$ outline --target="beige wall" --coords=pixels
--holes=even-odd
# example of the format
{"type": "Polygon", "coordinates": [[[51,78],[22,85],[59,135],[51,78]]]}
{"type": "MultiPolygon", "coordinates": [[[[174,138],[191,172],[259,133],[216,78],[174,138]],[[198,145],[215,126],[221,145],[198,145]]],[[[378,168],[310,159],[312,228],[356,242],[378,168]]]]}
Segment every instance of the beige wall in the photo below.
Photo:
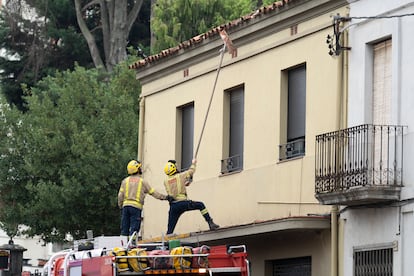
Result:
{"type": "MultiPolygon", "coordinates": [[[[223,227],[292,216],[305,216],[309,214],[329,213],[329,207],[319,205],[314,196],[315,135],[331,131],[337,129],[338,117],[338,60],[327,55],[326,35],[331,32],[331,14],[345,13],[345,9],[341,8],[318,17],[310,19],[298,25],[298,35],[290,36],[290,27],[262,38],[254,39],[248,44],[238,45],[238,57],[231,59],[230,55],[225,54],[223,63],[198,156],[198,167],[192,184],[188,189],[190,199],[204,201],[216,223],[223,227]],[[306,155],[302,158],[279,163],[278,145],[284,142],[280,138],[280,107],[282,70],[306,62],[307,70],[306,131],[306,155]],[[221,176],[220,171],[220,160],[228,156],[223,156],[223,114],[224,90],[244,83],[245,90],[244,133],[244,161],[243,172],[221,176]]],[[[156,190],[164,192],[162,184],[164,177],[163,168],[167,160],[176,158],[176,108],[184,104],[194,101],[194,149],[196,148],[214,82],[219,56],[218,51],[216,56],[196,64],[189,64],[189,77],[184,78],[182,70],[168,69],[172,72],[151,82],[143,81],[142,93],[145,105],[144,138],[142,136],[144,176],[156,190]]],[[[143,234],[145,238],[158,236],[166,232],[168,204],[151,198],[147,198],[144,213],[143,234]]],[[[208,229],[207,225],[197,211],[185,213],[179,221],[174,233],[182,233],[208,229]]]]}
{"type": "Polygon", "coordinates": [[[249,257],[251,264],[252,271],[254,271],[254,275],[274,275],[269,271],[270,267],[266,266],[267,261],[279,259],[293,258],[307,256],[312,256],[312,275],[330,275],[329,255],[330,245],[330,231],[304,231],[302,232],[295,232],[283,234],[276,238],[272,237],[263,237],[256,239],[252,242],[246,241],[246,245],[249,250],[249,257]]]}

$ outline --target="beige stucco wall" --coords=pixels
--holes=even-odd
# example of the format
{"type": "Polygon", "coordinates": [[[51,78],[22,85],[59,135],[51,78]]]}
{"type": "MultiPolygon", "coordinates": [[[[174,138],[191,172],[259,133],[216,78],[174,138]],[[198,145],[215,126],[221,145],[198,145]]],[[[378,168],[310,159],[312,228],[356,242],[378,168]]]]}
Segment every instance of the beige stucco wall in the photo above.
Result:
{"type": "Polygon", "coordinates": [[[281,235],[277,238],[271,237],[263,237],[250,242],[251,241],[245,241],[246,245],[249,250],[249,259],[251,263],[252,275],[274,275],[269,271],[270,267],[266,266],[267,261],[306,256],[312,256],[312,275],[330,275],[329,252],[331,243],[330,242],[330,232],[325,230],[326,231],[306,232],[300,232],[288,233],[281,235]]]}
{"type": "MultiPolygon", "coordinates": [[[[216,223],[223,227],[249,223],[256,221],[287,217],[329,213],[330,207],[319,205],[314,196],[315,135],[338,129],[338,59],[329,56],[326,41],[326,35],[331,32],[331,14],[346,13],[345,7],[298,24],[298,35],[291,36],[289,28],[243,45],[238,46],[238,57],[231,59],[231,55],[225,54],[209,115],[198,155],[198,167],[192,184],[188,189],[189,197],[194,200],[199,200],[205,203],[216,223]],[[282,162],[278,162],[281,126],[280,128],[281,71],[302,63],[306,63],[307,71],[306,127],[306,155],[302,158],[282,162]],[[245,108],[244,113],[244,159],[243,172],[221,176],[220,171],[220,160],[228,156],[223,156],[223,108],[224,90],[244,83],[245,108]]],[[[141,153],[144,169],[144,176],[154,188],[163,192],[163,168],[167,160],[176,158],[176,117],[177,107],[194,101],[194,149],[196,148],[215,78],[220,55],[217,51],[217,56],[195,64],[189,64],[189,77],[183,77],[183,71],[170,68],[171,73],[151,82],[143,82],[142,94],[144,98],[145,114],[141,153]]],[[[161,235],[166,232],[168,204],[151,198],[147,198],[144,211],[143,236],[147,238],[161,235]]],[[[183,233],[209,229],[197,211],[184,213],[177,225],[174,233],[183,233]]]]}

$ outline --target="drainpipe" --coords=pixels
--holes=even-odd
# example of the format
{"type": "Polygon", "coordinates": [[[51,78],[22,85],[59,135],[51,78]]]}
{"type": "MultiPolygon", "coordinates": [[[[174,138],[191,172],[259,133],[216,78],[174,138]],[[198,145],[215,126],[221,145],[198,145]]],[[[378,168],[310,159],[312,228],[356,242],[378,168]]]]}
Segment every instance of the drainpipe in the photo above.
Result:
{"type": "Polygon", "coordinates": [[[337,205],[333,205],[331,209],[331,276],[337,276],[338,274],[338,211],[339,209],[337,205]]]}
{"type": "MultiPolygon", "coordinates": [[[[342,119],[343,124],[343,128],[347,128],[348,126],[348,93],[349,71],[348,58],[349,60],[348,53],[350,50],[344,50],[343,53],[343,102],[343,106],[344,110],[342,111],[341,116],[343,116],[343,121],[342,119]]],[[[343,35],[344,47],[348,47],[349,43],[348,30],[344,30],[346,31],[343,31],[343,35]]]]}
{"type": "MultiPolygon", "coordinates": [[[[339,113],[337,125],[339,129],[343,129],[347,127],[348,101],[348,50],[342,50],[338,62],[338,87],[337,85],[338,92],[338,107],[339,113]]],[[[334,205],[331,209],[331,276],[339,276],[339,270],[338,268],[339,264],[339,251],[344,249],[339,244],[338,234],[339,230],[338,223],[339,205],[334,205]]],[[[347,48],[348,44],[348,33],[345,29],[342,34],[342,41],[341,45],[347,48]]]]}
{"type": "MultiPolygon", "coordinates": [[[[143,164],[144,162],[144,156],[143,152],[144,142],[144,137],[145,115],[144,117],[145,111],[145,97],[140,97],[139,102],[139,123],[138,128],[139,126],[138,133],[138,151],[137,156],[139,161],[140,160],[143,164]]],[[[144,212],[143,210],[141,215],[142,219],[140,231],[140,236],[143,237],[144,235],[145,224],[144,223],[144,212]]]]}
{"type": "MultiPolygon", "coordinates": [[[[331,208],[331,276],[338,276],[338,214],[339,206],[333,205],[331,208]]],[[[343,72],[344,72],[343,67],[343,51],[338,57],[338,63],[337,88],[338,94],[337,107],[339,112],[337,120],[337,129],[340,130],[343,125],[343,99],[344,95],[343,84],[344,77],[343,72]]],[[[338,153],[340,152],[338,147],[336,152],[338,153]]],[[[340,145],[335,145],[337,147],[340,145]]],[[[338,164],[335,166],[338,167],[338,164]]]]}
{"type": "Polygon", "coordinates": [[[137,156],[138,154],[138,161],[139,159],[142,163],[144,155],[143,153],[144,137],[144,131],[145,103],[145,97],[140,97],[139,104],[139,120],[138,139],[138,151],[137,156]]]}

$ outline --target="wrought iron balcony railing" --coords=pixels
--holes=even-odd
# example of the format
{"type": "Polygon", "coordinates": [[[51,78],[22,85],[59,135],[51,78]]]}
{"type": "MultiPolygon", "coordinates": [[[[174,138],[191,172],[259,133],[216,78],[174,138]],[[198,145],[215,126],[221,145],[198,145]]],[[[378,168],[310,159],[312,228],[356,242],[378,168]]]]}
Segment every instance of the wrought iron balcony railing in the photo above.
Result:
{"type": "Polygon", "coordinates": [[[279,145],[279,161],[280,161],[300,156],[304,156],[305,154],[305,140],[306,139],[302,138],[290,142],[288,143],[279,145]]]}
{"type": "Polygon", "coordinates": [[[315,190],[317,197],[327,193],[339,193],[344,192],[356,187],[373,187],[377,188],[386,187],[401,187],[403,184],[402,176],[403,164],[403,146],[404,126],[388,125],[374,125],[366,124],[316,136],[315,190]]]}
{"type": "Polygon", "coordinates": [[[241,156],[240,155],[237,155],[221,160],[221,173],[223,174],[232,172],[236,171],[240,171],[242,168],[241,156]]]}

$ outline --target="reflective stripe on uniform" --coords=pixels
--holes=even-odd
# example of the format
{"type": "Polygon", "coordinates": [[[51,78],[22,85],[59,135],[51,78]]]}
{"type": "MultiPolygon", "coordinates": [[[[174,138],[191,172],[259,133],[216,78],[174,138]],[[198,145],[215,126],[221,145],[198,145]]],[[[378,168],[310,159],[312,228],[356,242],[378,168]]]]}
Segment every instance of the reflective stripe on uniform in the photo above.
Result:
{"type": "Polygon", "coordinates": [[[140,201],[140,196],[142,187],[142,183],[143,181],[141,177],[138,185],[137,190],[135,197],[135,199],[128,199],[129,195],[129,182],[130,178],[128,177],[126,180],[126,193],[125,191],[126,196],[124,202],[123,201],[123,206],[127,206],[125,205],[131,206],[138,207],[136,208],[142,209],[143,207],[142,203],[140,201]]]}
{"type": "Polygon", "coordinates": [[[186,200],[187,198],[187,196],[185,192],[185,188],[183,187],[182,182],[180,175],[175,175],[174,177],[170,177],[167,181],[165,187],[168,195],[172,196],[177,201],[186,200]],[[183,190],[184,188],[184,192],[183,190]]]}

